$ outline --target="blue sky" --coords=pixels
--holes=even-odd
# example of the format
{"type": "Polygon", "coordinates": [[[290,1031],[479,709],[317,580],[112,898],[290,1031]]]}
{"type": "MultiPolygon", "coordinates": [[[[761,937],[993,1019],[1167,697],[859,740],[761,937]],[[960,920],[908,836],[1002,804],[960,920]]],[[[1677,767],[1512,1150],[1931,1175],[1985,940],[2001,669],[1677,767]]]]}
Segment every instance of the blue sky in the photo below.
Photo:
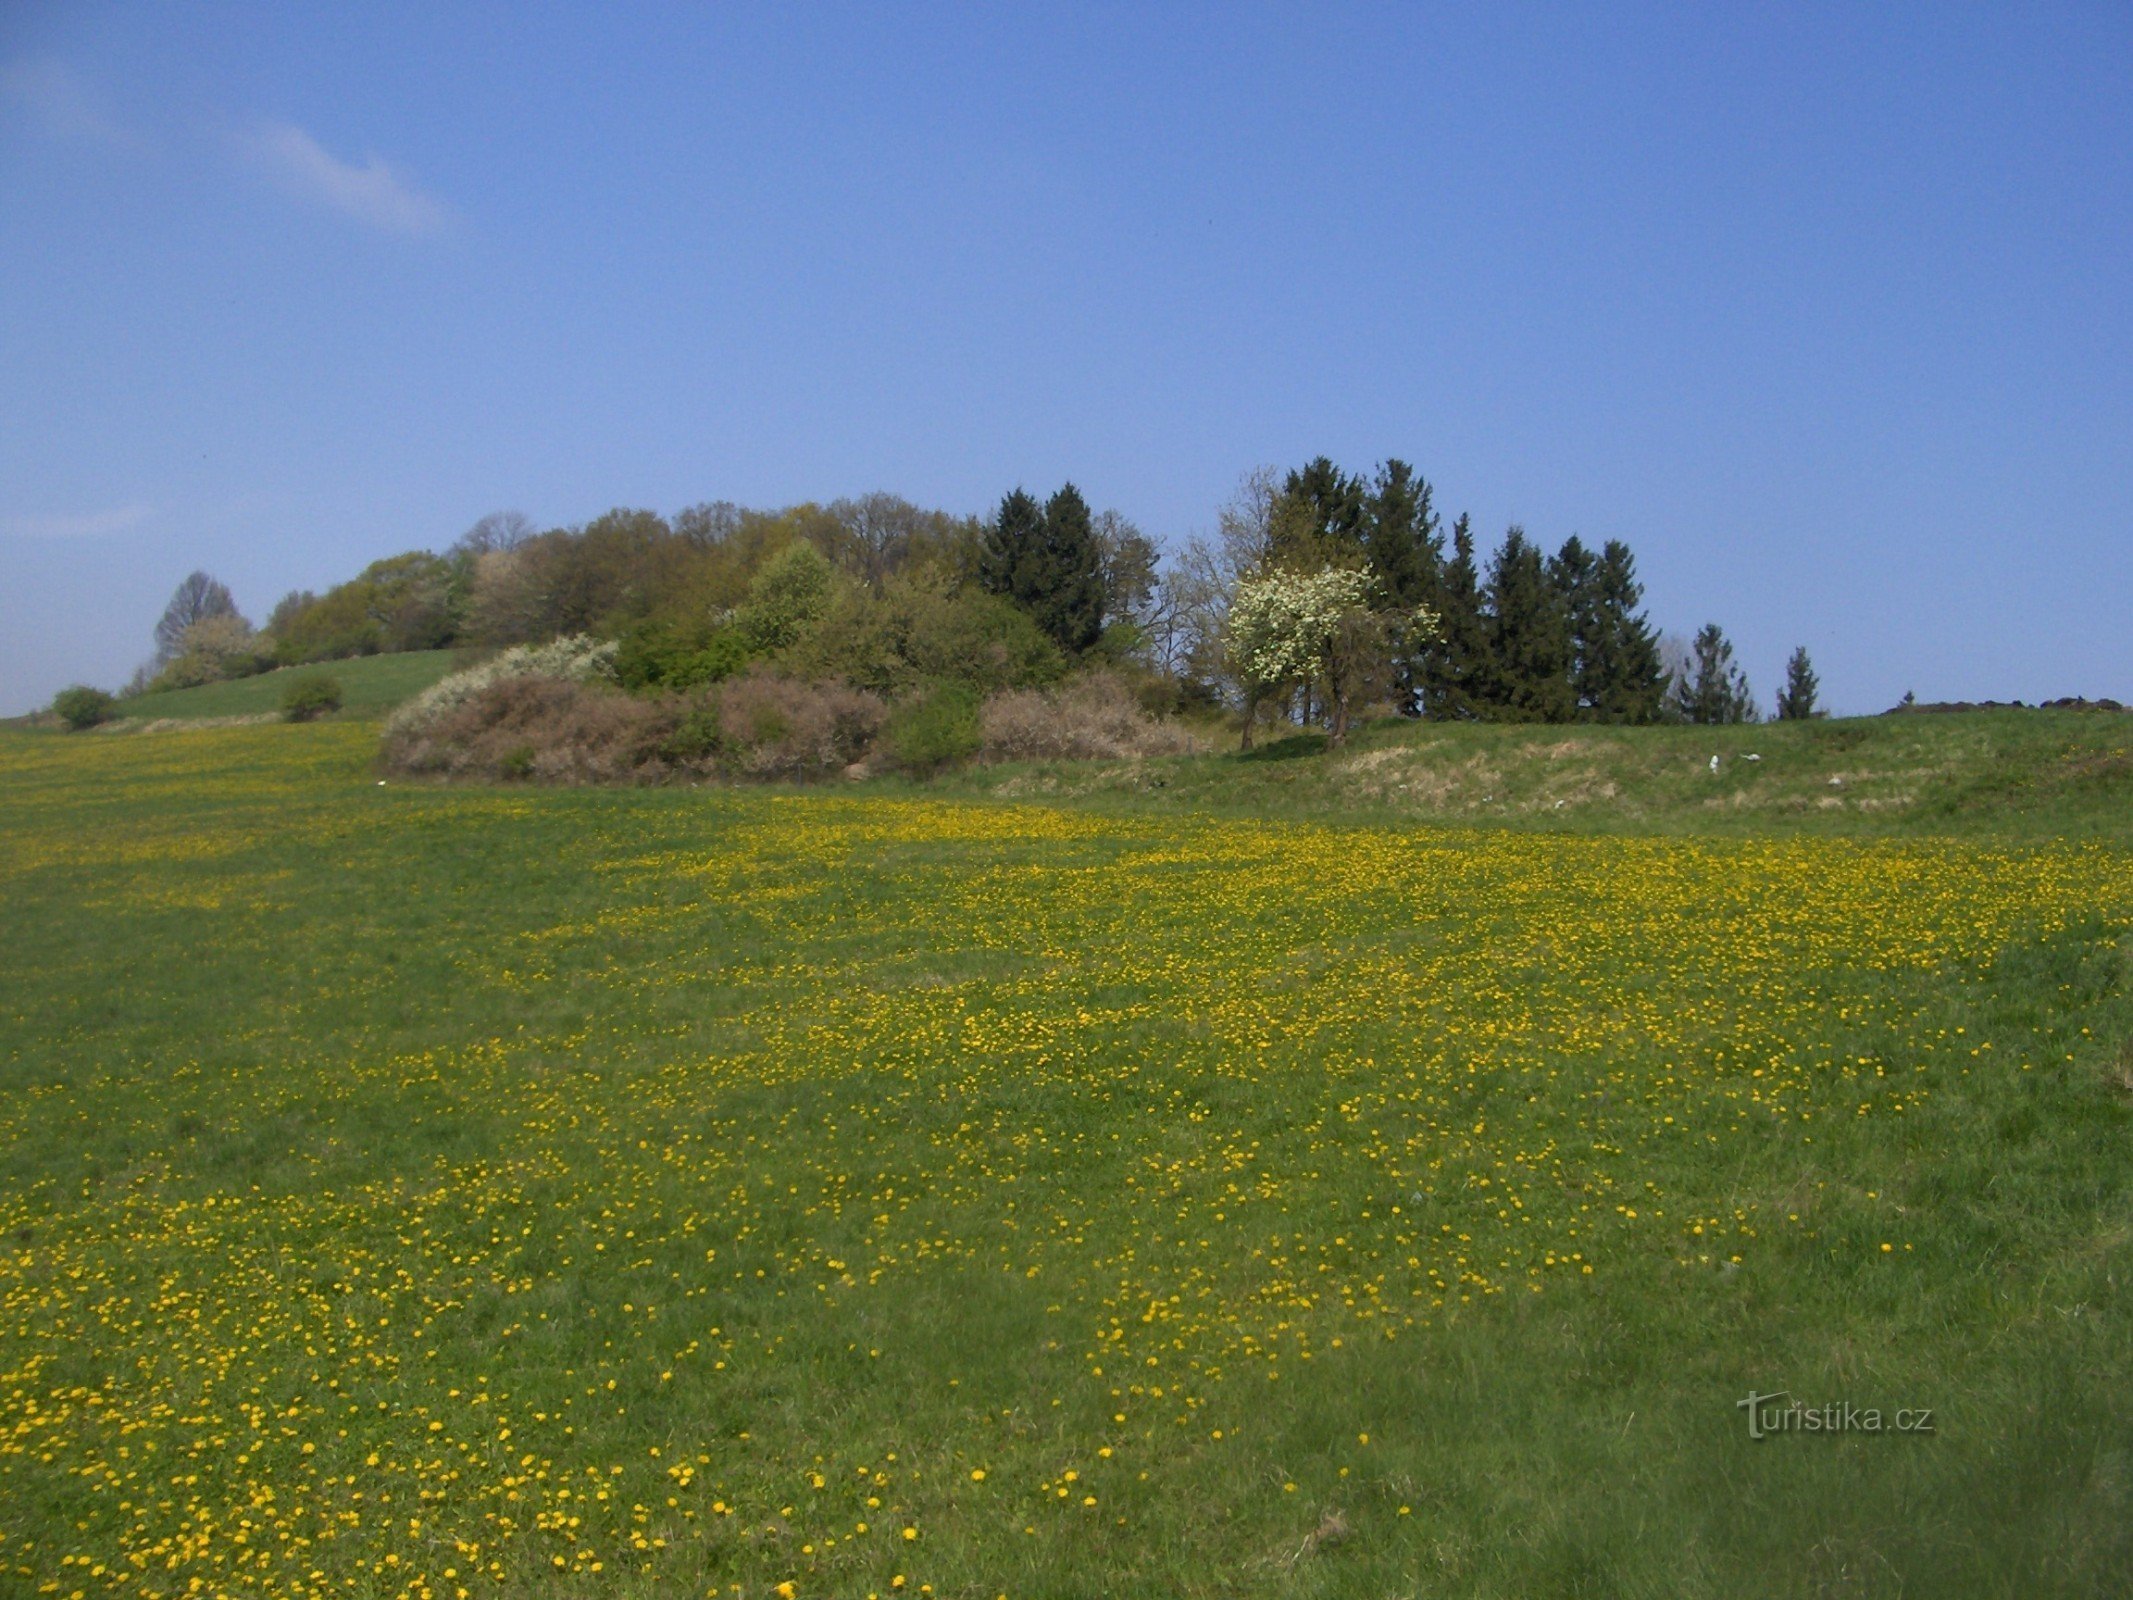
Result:
{"type": "Polygon", "coordinates": [[[1253,464],[1408,457],[1493,541],[1513,520],[1551,547],[1571,533],[1631,542],[1662,626],[1725,625],[1766,706],[1791,646],[1806,643],[1839,710],[1878,710],[1897,699],[2133,695],[2133,20],[2128,7],[646,7],[9,4],[0,6],[0,713],[28,709],[71,680],[117,684],[142,657],[167,594],[196,565],[222,576],[255,620],[289,587],[323,587],[381,554],[447,543],[486,510],[517,506],[546,525],[720,497],[763,506],[885,489],[960,512],[1069,478],[1166,540],[1200,531],[1253,464]]]}

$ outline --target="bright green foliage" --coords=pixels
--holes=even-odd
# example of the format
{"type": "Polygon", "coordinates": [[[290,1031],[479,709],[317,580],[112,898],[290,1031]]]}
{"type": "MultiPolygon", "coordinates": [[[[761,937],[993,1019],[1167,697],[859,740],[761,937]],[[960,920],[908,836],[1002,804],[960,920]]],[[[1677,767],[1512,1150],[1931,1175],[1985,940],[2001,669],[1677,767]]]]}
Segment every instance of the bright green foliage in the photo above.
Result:
{"type": "Polygon", "coordinates": [[[439,648],[454,641],[458,627],[453,611],[455,569],[450,562],[427,551],[411,551],[372,563],[356,577],[316,597],[291,596],[276,607],[271,627],[279,660],[290,664],[439,648]]]}
{"type": "Polygon", "coordinates": [[[1575,708],[1570,620],[1561,594],[1550,580],[1541,551],[1514,525],[1491,563],[1486,598],[1489,651],[1488,691],[1485,715],[1504,720],[1558,722],[1570,720],[1575,708]]]}
{"type": "Polygon", "coordinates": [[[747,602],[735,613],[734,628],[751,653],[769,656],[793,647],[829,611],[834,576],[829,563],[811,543],[795,541],[764,564],[749,585],[747,602]]]}
{"type": "Polygon", "coordinates": [[[1758,713],[1744,672],[1734,664],[1732,646],[1716,623],[1709,623],[1694,638],[1688,674],[1675,682],[1671,707],[1681,720],[1700,725],[1717,725],[1755,721],[1758,713]]]}
{"type": "Polygon", "coordinates": [[[281,689],[280,703],[284,719],[291,722],[310,721],[340,709],[344,700],[341,684],[333,677],[318,672],[305,672],[290,676],[281,689]]]}
{"type": "Polygon", "coordinates": [[[878,591],[853,587],[839,594],[831,612],[794,657],[794,666],[810,674],[838,679],[892,698],[937,682],[962,682],[982,692],[1008,688],[1027,688],[1056,681],[1066,669],[1062,653],[1029,613],[1012,602],[971,585],[957,586],[936,569],[894,575],[878,591]]]}
{"type": "Polygon", "coordinates": [[[749,650],[738,627],[646,620],[631,626],[618,641],[614,667],[617,681],[632,690],[693,688],[727,679],[746,667],[749,650]]]}
{"type": "Polygon", "coordinates": [[[1799,646],[1788,660],[1786,683],[1777,700],[1777,716],[1784,721],[1817,717],[1823,714],[1817,707],[1818,680],[1805,647],[1799,646]]]}
{"type": "Polygon", "coordinates": [[[948,682],[899,706],[888,722],[882,743],[896,768],[927,776],[965,762],[976,754],[981,744],[978,695],[966,684],[948,682]]]}
{"type": "Polygon", "coordinates": [[[117,703],[114,697],[105,691],[89,686],[77,685],[61,690],[54,698],[50,709],[71,728],[78,730],[89,728],[110,719],[117,703]]]}

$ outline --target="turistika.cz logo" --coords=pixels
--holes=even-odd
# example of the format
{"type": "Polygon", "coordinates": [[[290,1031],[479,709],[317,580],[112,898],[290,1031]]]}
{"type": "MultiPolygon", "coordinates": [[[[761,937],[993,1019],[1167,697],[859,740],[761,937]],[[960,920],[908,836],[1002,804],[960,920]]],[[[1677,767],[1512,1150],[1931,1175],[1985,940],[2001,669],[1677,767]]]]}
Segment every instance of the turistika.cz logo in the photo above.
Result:
{"type": "Polygon", "coordinates": [[[1886,1412],[1879,1408],[1858,1406],[1848,1401],[1832,1401],[1817,1406],[1807,1404],[1784,1391],[1769,1394],[1751,1393],[1735,1405],[1748,1413],[1749,1438],[1759,1440],[1783,1434],[1820,1434],[1879,1433],[1930,1434],[1935,1432],[1933,1408],[1902,1408],[1886,1412]]]}

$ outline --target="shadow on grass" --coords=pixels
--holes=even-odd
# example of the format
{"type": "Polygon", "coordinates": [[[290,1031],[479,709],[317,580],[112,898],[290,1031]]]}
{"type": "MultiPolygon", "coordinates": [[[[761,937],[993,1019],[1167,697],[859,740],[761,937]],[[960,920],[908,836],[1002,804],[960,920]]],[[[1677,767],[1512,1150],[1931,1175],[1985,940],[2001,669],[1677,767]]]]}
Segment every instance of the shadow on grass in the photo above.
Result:
{"type": "Polygon", "coordinates": [[[1246,762],[1276,762],[1305,758],[1323,753],[1328,748],[1329,738],[1323,733],[1307,732],[1293,735],[1259,746],[1250,751],[1239,753],[1238,760],[1246,762]]]}

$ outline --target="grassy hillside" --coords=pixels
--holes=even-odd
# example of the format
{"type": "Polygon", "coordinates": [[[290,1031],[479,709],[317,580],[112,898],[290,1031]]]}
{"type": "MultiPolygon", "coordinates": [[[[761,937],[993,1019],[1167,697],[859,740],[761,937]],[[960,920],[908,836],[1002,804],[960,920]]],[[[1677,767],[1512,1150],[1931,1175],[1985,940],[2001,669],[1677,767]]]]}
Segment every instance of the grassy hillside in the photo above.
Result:
{"type": "Polygon", "coordinates": [[[295,675],[317,672],[334,678],[344,690],[343,718],[378,716],[451,672],[456,654],[449,649],[384,655],[284,669],[254,677],[132,697],[119,702],[116,713],[124,720],[201,719],[278,714],[283,686],[295,675]]]}
{"type": "MultiPolygon", "coordinates": [[[[1274,817],[1185,811],[1120,788],[1089,810],[884,791],[379,787],[366,725],[232,727],[159,738],[0,734],[0,1427],[0,1589],[141,1595],[590,1596],[2102,1595],[2133,1589],[2133,1104],[2133,848],[2006,838],[1677,837],[1293,821],[1353,776],[1277,758],[1246,770],[1274,817]],[[1883,1430],[1750,1439],[1744,1396],[1874,1410],[1883,1430]]],[[[1483,738],[1454,745],[1548,794],[1539,734],[1483,738]]],[[[1657,760],[1639,795],[1691,782],[1657,760]]],[[[1953,722],[1885,737],[1962,740],[1953,722]]]]}
{"type": "Polygon", "coordinates": [[[1242,756],[1230,749],[1194,758],[1126,763],[1066,763],[980,768],[945,781],[950,792],[1082,804],[1113,810],[1417,820],[1589,831],[1903,833],[1985,830],[2040,835],[2133,837],[2133,714],[2009,710],[1891,716],[1717,728],[1584,728],[1382,722],[1360,729],[1345,751],[1328,752],[1322,734],[1298,735],[1242,756]]]}

